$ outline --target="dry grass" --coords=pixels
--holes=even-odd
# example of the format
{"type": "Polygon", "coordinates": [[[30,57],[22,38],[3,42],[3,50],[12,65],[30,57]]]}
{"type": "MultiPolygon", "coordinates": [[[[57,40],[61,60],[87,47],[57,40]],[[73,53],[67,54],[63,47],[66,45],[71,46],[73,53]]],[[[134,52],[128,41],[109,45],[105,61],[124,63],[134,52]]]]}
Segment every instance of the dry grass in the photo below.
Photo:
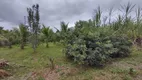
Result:
{"type": "Polygon", "coordinates": [[[12,75],[8,72],[4,70],[0,69],[0,78],[4,78],[10,76],[12,75]]]}

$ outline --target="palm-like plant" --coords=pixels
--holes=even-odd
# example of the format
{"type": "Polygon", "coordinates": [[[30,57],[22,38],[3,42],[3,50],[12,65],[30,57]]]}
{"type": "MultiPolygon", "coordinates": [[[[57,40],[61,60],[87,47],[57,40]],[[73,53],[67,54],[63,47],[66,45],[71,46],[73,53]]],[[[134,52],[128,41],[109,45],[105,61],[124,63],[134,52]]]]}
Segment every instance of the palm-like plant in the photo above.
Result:
{"type": "Polygon", "coordinates": [[[21,49],[24,49],[24,46],[26,42],[28,34],[28,30],[26,26],[24,24],[20,24],[19,27],[21,40],[21,49]]]}
{"type": "Polygon", "coordinates": [[[65,22],[61,22],[60,24],[61,26],[61,30],[60,35],[63,40],[66,40],[68,32],[68,23],[66,24],[65,22]]]}
{"type": "Polygon", "coordinates": [[[45,41],[46,39],[46,46],[48,49],[49,45],[48,44],[50,36],[51,36],[51,31],[50,27],[45,27],[47,26],[43,25],[42,32],[45,36],[46,37],[45,41]]]}
{"type": "Polygon", "coordinates": [[[109,11],[109,16],[108,14],[109,18],[109,25],[111,25],[111,20],[112,14],[114,11],[112,6],[109,11]]]}
{"type": "Polygon", "coordinates": [[[98,27],[100,27],[101,23],[101,19],[102,13],[100,6],[95,10],[93,11],[95,12],[93,18],[95,22],[95,26],[98,27]]]}
{"type": "Polygon", "coordinates": [[[129,4],[121,6],[120,12],[121,11],[122,11],[124,15],[124,25],[126,28],[131,20],[131,17],[129,16],[131,12],[132,12],[134,7],[136,6],[134,5],[129,2],[127,3],[129,4]]]}
{"type": "Polygon", "coordinates": [[[60,23],[61,27],[61,32],[65,32],[65,34],[68,30],[68,22],[67,24],[64,22],[62,22],[60,23]]]}

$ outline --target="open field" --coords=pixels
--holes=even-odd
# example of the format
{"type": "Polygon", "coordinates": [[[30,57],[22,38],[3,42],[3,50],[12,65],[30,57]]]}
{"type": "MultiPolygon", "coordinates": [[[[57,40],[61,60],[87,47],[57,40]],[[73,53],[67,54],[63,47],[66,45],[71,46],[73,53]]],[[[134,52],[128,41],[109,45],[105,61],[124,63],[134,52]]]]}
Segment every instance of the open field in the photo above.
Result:
{"type": "Polygon", "coordinates": [[[5,80],[142,80],[142,51],[140,51],[133,49],[131,56],[127,58],[119,59],[116,60],[111,63],[110,63],[103,68],[88,67],[84,67],[80,65],[76,65],[76,64],[66,59],[65,56],[62,51],[63,47],[59,44],[57,45],[50,43],[49,46],[51,47],[47,48],[43,47],[43,45],[40,45],[37,50],[36,53],[33,53],[33,49],[28,46],[25,47],[25,50],[21,50],[18,46],[14,46],[12,49],[4,48],[0,48],[0,59],[2,59],[7,60],[10,66],[6,69],[13,75],[9,77],[4,79],[5,80]],[[53,70],[49,69],[51,68],[51,64],[49,60],[49,58],[53,58],[54,59],[55,69],[53,70]],[[132,68],[132,72],[131,70],[132,68]]]}

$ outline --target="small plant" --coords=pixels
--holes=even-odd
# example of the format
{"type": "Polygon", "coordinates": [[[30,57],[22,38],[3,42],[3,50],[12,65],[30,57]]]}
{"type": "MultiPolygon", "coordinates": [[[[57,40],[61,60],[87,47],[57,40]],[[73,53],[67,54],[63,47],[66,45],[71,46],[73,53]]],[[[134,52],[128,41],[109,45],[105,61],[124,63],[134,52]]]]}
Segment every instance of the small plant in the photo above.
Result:
{"type": "Polygon", "coordinates": [[[49,57],[50,58],[48,58],[51,64],[51,66],[50,66],[52,71],[53,70],[55,69],[54,59],[49,57]]]}
{"type": "Polygon", "coordinates": [[[134,69],[132,68],[130,68],[129,73],[132,74],[134,73],[134,69]]]}
{"type": "Polygon", "coordinates": [[[130,68],[129,70],[129,74],[133,76],[136,74],[136,70],[135,72],[134,68],[130,68]]]}
{"type": "Polygon", "coordinates": [[[123,77],[123,80],[134,80],[130,77],[132,76],[126,75],[123,77]]]}
{"type": "Polygon", "coordinates": [[[46,80],[44,78],[40,76],[38,79],[39,80],[46,80]]]}

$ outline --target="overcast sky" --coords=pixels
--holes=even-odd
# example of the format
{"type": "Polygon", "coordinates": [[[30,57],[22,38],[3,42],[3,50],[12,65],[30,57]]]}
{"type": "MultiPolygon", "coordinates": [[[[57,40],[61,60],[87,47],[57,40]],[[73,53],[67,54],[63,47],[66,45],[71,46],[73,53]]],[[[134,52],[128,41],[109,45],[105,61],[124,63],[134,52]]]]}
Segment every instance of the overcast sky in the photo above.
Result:
{"type": "Polygon", "coordinates": [[[2,26],[6,29],[12,29],[10,28],[15,27],[19,24],[23,22],[24,22],[24,16],[27,16],[27,12],[26,8],[29,7],[31,7],[33,4],[38,3],[40,7],[40,13],[41,19],[40,23],[42,23],[46,25],[47,26],[55,27],[59,28],[60,26],[60,21],[62,21],[69,22],[69,26],[73,26],[76,21],[81,20],[87,20],[91,18],[92,18],[93,10],[93,9],[97,8],[98,5],[100,5],[104,12],[104,13],[108,11],[106,10],[110,8],[113,6],[117,7],[118,6],[121,4],[126,4],[130,1],[130,2],[135,4],[140,5],[142,4],[142,0],[4,0],[0,0],[0,26],[2,26]]]}

